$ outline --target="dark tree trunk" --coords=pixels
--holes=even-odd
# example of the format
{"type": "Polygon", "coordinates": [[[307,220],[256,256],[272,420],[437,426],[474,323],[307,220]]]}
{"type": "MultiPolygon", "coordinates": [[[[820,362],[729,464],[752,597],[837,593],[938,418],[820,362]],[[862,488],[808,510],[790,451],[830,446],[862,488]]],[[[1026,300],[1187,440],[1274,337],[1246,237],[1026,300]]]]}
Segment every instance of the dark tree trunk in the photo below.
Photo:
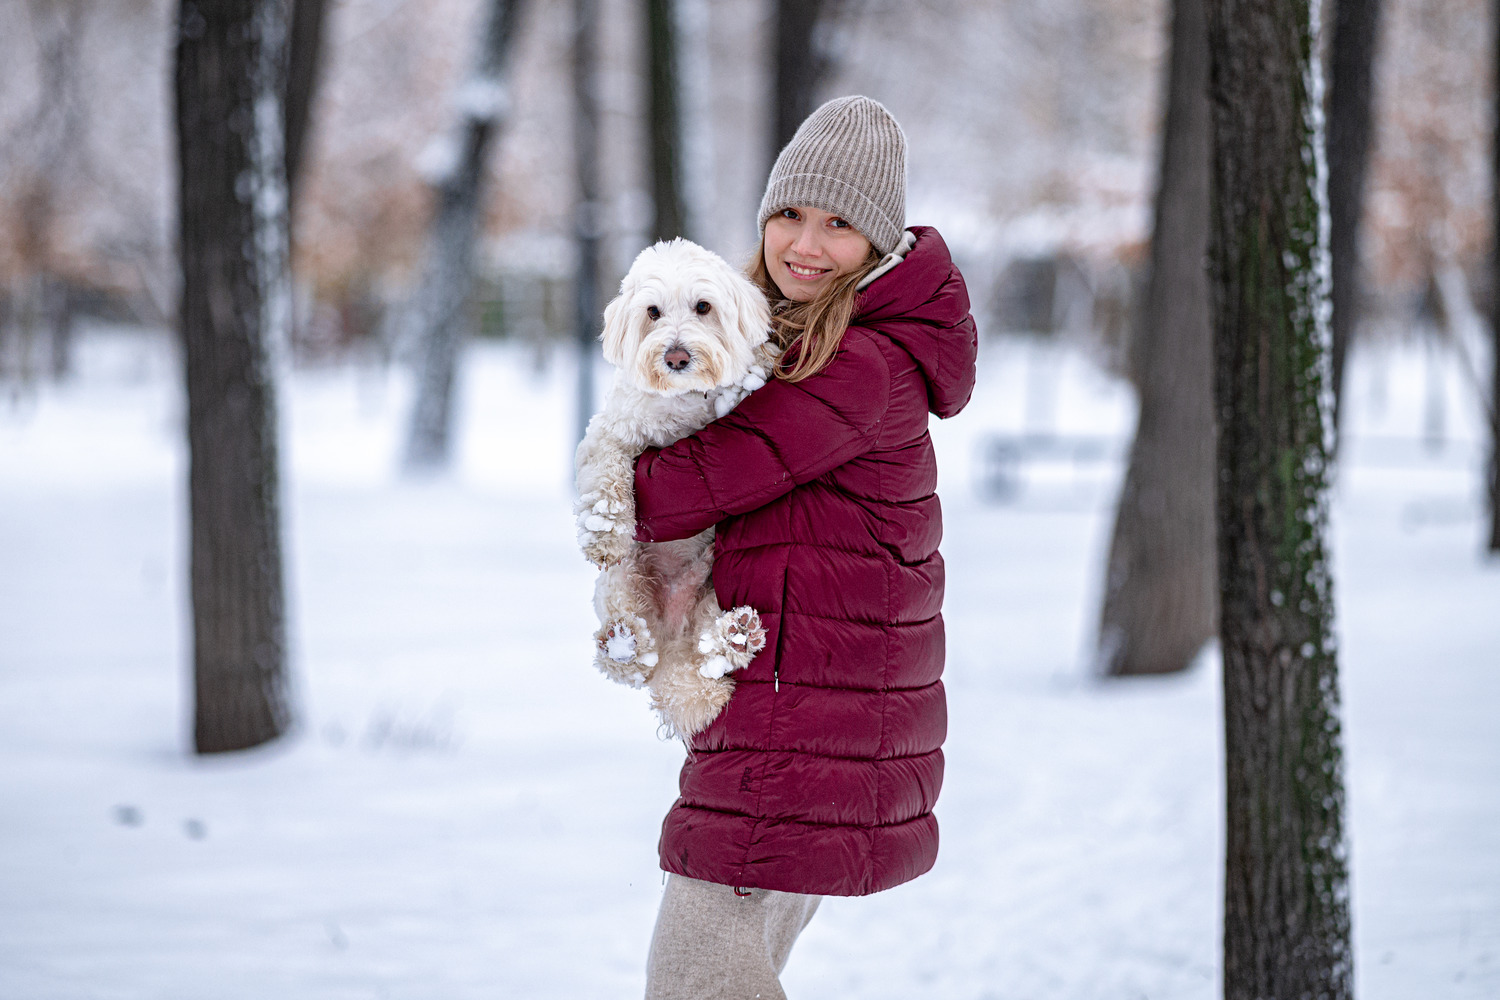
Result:
{"type": "Polygon", "coordinates": [[[597,351],[596,338],[601,324],[598,284],[602,214],[598,154],[598,105],[595,76],[597,0],[575,0],[572,75],[574,98],[574,137],[578,200],[575,217],[575,240],[578,254],[575,281],[575,333],[579,351],[576,440],[581,442],[594,408],[593,364],[597,351]]]}
{"type": "Polygon", "coordinates": [[[289,295],[287,267],[288,242],[281,117],[287,17],[285,0],[183,0],[179,11],[175,77],[180,197],[181,329],[186,365],[190,459],[191,583],[194,629],[195,747],[201,753],[236,750],[262,744],[285,732],[291,717],[287,680],[276,419],[270,347],[285,336],[289,295]]]}
{"type": "Polygon", "coordinates": [[[1343,376],[1349,348],[1355,334],[1360,298],[1360,234],[1371,131],[1373,94],[1372,77],[1381,0],[1334,0],[1335,14],[1331,52],[1331,78],[1328,99],[1328,190],[1331,221],[1332,295],[1332,366],[1335,430],[1341,425],[1343,376]]]}
{"type": "Polygon", "coordinates": [[[820,19],[832,0],[777,0],[775,10],[775,117],[773,125],[771,156],[772,162],[791,138],[802,121],[814,110],[817,87],[829,68],[829,61],[817,43],[816,30],[820,19]]]}
{"type": "Polygon", "coordinates": [[[683,196],[683,167],[675,0],[646,0],[649,60],[649,141],[653,178],[654,217],[653,234],[655,240],[666,240],[687,235],[685,200],[683,196]]]}
{"type": "Polygon", "coordinates": [[[73,360],[75,332],[74,296],[71,284],[66,280],[55,277],[47,277],[44,284],[46,311],[49,321],[51,349],[51,373],[54,379],[61,380],[67,378],[73,372],[73,360]]]}
{"type": "Polygon", "coordinates": [[[423,276],[414,297],[412,313],[422,354],[405,455],[405,469],[409,472],[431,471],[445,466],[449,460],[455,375],[459,353],[470,331],[475,247],[482,218],[487,155],[507,109],[505,86],[509,56],[523,4],[520,0],[491,0],[474,70],[461,89],[458,103],[465,115],[460,127],[459,153],[449,171],[434,185],[437,207],[428,238],[423,276]]]}
{"type": "Polygon", "coordinates": [[[286,91],[284,156],[289,204],[294,208],[298,191],[311,107],[316,91],[322,59],[323,39],[327,8],[327,0],[293,0],[288,54],[287,87],[286,91]]]}
{"type": "Polygon", "coordinates": [[[1495,128],[1492,153],[1492,225],[1490,319],[1492,348],[1491,356],[1492,372],[1490,397],[1491,445],[1488,491],[1490,511],[1489,553],[1500,553],[1500,0],[1492,4],[1494,87],[1492,98],[1495,112],[1495,128]]]}
{"type": "Polygon", "coordinates": [[[1321,398],[1329,375],[1325,157],[1316,104],[1322,98],[1312,10],[1317,0],[1209,0],[1213,153],[1210,251],[1218,449],[1217,509],[1226,750],[1227,835],[1224,924],[1224,997],[1229,1000],[1351,997],[1352,964],[1332,579],[1325,545],[1330,416],[1321,398]]]}
{"type": "Polygon", "coordinates": [[[1206,264],[1209,210],[1209,133],[1207,32],[1203,0],[1175,0],[1161,161],[1146,299],[1132,346],[1132,366],[1140,400],[1140,415],[1118,510],[1107,570],[1099,638],[1099,664],[1108,675],[1156,674],[1183,670],[1216,629],[1213,413],[1211,403],[1211,337],[1206,264]]]}

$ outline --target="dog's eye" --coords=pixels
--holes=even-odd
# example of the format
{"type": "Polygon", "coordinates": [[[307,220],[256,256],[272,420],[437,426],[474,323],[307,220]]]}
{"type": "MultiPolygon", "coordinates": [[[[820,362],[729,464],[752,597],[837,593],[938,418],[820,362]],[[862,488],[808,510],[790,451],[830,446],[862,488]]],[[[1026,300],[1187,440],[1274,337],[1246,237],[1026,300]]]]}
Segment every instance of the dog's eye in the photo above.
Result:
{"type": "Polygon", "coordinates": [[[653,321],[659,320],[661,315],[659,308],[653,305],[647,307],[647,316],[653,321]]]}
{"type": "Polygon", "coordinates": [[[695,312],[700,315],[707,315],[711,310],[711,304],[704,300],[699,300],[695,306],[695,312]]]}

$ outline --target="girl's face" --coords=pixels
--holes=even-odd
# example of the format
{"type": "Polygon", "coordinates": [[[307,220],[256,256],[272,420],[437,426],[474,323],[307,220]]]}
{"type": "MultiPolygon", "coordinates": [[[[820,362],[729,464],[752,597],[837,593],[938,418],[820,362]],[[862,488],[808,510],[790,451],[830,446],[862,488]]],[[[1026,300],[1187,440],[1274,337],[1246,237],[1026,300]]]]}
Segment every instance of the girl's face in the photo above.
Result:
{"type": "Polygon", "coordinates": [[[839,278],[862,265],[870,251],[871,243],[844,219],[812,207],[793,207],[784,209],[767,220],[764,233],[764,263],[770,277],[785,298],[797,302],[810,301],[839,278]]]}

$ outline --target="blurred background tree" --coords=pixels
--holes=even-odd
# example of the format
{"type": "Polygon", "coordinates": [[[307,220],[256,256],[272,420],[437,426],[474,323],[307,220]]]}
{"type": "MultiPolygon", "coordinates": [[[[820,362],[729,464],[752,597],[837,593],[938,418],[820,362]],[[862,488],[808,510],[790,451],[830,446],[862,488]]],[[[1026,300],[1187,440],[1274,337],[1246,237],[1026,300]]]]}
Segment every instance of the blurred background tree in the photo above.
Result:
{"type": "Polygon", "coordinates": [[[510,55],[524,6],[519,0],[492,0],[485,10],[472,71],[457,88],[452,103],[459,116],[451,146],[435,166],[432,187],[436,205],[425,247],[422,275],[409,308],[411,336],[420,353],[416,393],[403,463],[408,472],[431,471],[445,466],[449,460],[455,384],[461,347],[471,332],[477,245],[487,187],[491,146],[505,120],[510,104],[508,85],[510,55]]]}
{"type": "Polygon", "coordinates": [[[290,316],[289,227],[283,141],[288,6],[281,0],[237,0],[223,3],[183,0],[177,21],[176,99],[182,292],[179,319],[186,370],[194,688],[194,744],[199,754],[245,749],[281,736],[291,723],[282,550],[274,352],[287,336],[290,316]]]}
{"type": "Polygon", "coordinates": [[[1492,97],[1494,129],[1491,159],[1492,177],[1492,221],[1490,259],[1490,308],[1492,373],[1489,396],[1489,412],[1491,435],[1488,491],[1490,526],[1487,548],[1492,555],[1500,552],[1500,0],[1496,1],[1491,10],[1493,47],[1493,92],[1492,97]]]}
{"type": "Polygon", "coordinates": [[[652,238],[657,241],[690,236],[685,195],[684,165],[678,42],[678,5],[672,0],[644,0],[649,57],[649,86],[648,143],[651,159],[653,211],[652,238]]]}
{"type": "Polygon", "coordinates": [[[1168,673],[1185,669],[1217,629],[1214,517],[1213,410],[1211,403],[1211,340],[1206,262],[1209,214],[1209,135],[1207,31],[1203,0],[1174,0],[1158,181],[1145,296],[1130,337],[1127,369],[1139,395],[1139,415],[1105,571],[1098,648],[1098,668],[1107,675],[1168,673]]]}
{"type": "Polygon", "coordinates": [[[600,85],[596,64],[599,52],[597,23],[599,7],[596,0],[574,0],[571,53],[574,151],[573,171],[578,191],[573,220],[576,262],[573,326],[579,357],[574,440],[581,442],[594,409],[593,353],[603,305],[599,294],[601,243],[604,227],[605,206],[601,190],[600,149],[600,85]]]}
{"type": "Polygon", "coordinates": [[[322,70],[325,28],[328,10],[327,0],[292,0],[284,110],[284,157],[289,206],[294,210],[304,161],[314,95],[317,90],[322,70]]]}
{"type": "Polygon", "coordinates": [[[1348,349],[1355,333],[1361,298],[1361,237],[1372,123],[1373,73],[1381,0],[1334,0],[1327,110],[1328,189],[1331,226],[1330,244],[1332,276],[1332,351],[1331,356],[1335,429],[1339,426],[1348,349]]]}

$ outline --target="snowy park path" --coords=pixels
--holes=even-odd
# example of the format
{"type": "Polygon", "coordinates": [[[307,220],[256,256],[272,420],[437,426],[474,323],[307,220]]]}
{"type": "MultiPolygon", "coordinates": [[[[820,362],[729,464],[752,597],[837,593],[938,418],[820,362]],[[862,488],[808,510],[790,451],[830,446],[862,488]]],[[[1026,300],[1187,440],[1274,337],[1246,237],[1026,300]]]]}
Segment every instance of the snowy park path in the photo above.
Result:
{"type": "MultiPolygon", "coordinates": [[[[0,998],[23,1000],[259,998],[606,998],[638,996],[661,876],[654,859],[658,824],[674,793],[680,748],[657,739],[641,693],[610,685],[589,666],[591,571],[574,550],[567,495],[571,370],[560,360],[537,372],[521,350],[484,345],[470,358],[458,474],[439,483],[397,484],[390,475],[406,403],[402,381],[371,367],[296,373],[284,393],[289,574],[300,730],[283,744],[224,760],[189,756],[180,382],[161,343],[102,332],[87,340],[79,379],[0,402],[0,998]]],[[[873,898],[828,900],[796,949],[784,980],[792,997],[1207,1000],[1218,995],[1221,770],[1217,665],[1209,654],[1185,677],[1096,684],[1081,666],[1129,411],[1126,392],[1074,352],[1040,357],[1005,343],[988,348],[975,406],[935,432],[943,468],[950,717],[940,859],[932,874],[873,898]],[[1006,505],[982,504],[972,485],[978,436],[1035,420],[1037,372],[1051,387],[1049,430],[1115,441],[1104,460],[1029,466],[1022,491],[1006,505]]],[[[1479,561],[1478,431],[1452,418],[1447,448],[1431,455],[1416,445],[1421,377],[1395,352],[1355,360],[1352,435],[1332,517],[1347,740],[1357,992],[1365,1000],[1478,1000],[1500,996],[1500,569],[1479,561]]]]}

